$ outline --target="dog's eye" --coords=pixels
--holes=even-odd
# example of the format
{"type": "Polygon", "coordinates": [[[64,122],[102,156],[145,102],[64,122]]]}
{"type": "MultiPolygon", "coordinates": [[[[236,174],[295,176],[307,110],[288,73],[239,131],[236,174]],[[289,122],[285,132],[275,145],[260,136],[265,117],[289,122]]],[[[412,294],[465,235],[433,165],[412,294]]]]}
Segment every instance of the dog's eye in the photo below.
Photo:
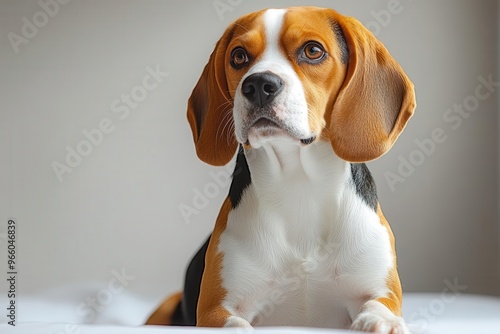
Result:
{"type": "Polygon", "coordinates": [[[239,69],[243,67],[249,63],[249,58],[247,52],[241,47],[236,47],[231,53],[231,59],[230,63],[234,68],[239,69]]]}
{"type": "Polygon", "coordinates": [[[327,54],[323,47],[320,43],[312,41],[310,41],[305,44],[302,48],[300,53],[299,54],[299,61],[305,61],[311,63],[318,63],[324,59],[327,54]]]}

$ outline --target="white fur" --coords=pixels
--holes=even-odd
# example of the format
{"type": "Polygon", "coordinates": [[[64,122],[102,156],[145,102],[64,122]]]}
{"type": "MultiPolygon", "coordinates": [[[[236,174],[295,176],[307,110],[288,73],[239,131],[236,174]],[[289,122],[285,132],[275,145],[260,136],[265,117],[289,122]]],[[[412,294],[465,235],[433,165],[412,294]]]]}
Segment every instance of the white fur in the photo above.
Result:
{"type": "MultiPolygon", "coordinates": [[[[354,323],[361,327],[384,318],[389,323],[396,323],[399,318],[387,316],[383,304],[381,309],[362,307],[371,299],[387,296],[386,282],[393,260],[388,230],[380,223],[377,213],[360,198],[351,179],[350,165],[336,156],[329,142],[320,141],[304,146],[294,137],[284,133],[268,136],[249,132],[251,148],[245,151],[251,175],[252,182],[244,192],[239,205],[229,213],[226,229],[221,235],[218,249],[223,255],[221,278],[223,288],[228,292],[222,304],[232,315],[227,321],[226,326],[252,325],[256,326],[279,325],[348,328],[361,311],[364,318],[354,323]],[[373,318],[366,315],[374,312],[373,318]]],[[[306,138],[311,135],[307,119],[307,105],[301,83],[287,60],[281,55],[277,46],[284,10],[268,10],[265,15],[267,46],[261,60],[250,69],[249,73],[271,70],[285,79],[287,90],[278,95],[276,104],[284,108],[288,124],[306,138]]],[[[246,142],[242,131],[248,106],[238,91],[236,95],[234,112],[236,133],[240,142],[246,142]]]]}
{"type": "Polygon", "coordinates": [[[274,141],[246,152],[253,182],[245,191],[238,207],[230,212],[226,229],[221,235],[219,249],[223,254],[222,277],[227,294],[223,305],[232,313],[255,325],[286,325],[347,328],[369,298],[386,296],[386,279],[393,262],[388,232],[380,222],[377,215],[357,194],[351,181],[349,164],[336,157],[329,143],[321,142],[302,147],[293,143],[274,141]]]}

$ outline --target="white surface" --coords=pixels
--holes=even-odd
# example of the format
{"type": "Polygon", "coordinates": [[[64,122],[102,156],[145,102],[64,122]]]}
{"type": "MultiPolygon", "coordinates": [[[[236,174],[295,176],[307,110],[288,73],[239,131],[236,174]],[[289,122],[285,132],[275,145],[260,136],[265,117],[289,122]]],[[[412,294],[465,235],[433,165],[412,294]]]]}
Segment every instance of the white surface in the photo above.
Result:
{"type": "MultiPolygon", "coordinates": [[[[31,324],[29,325],[24,325],[15,330],[9,329],[1,333],[20,333],[41,334],[52,333],[57,334],[61,333],[74,334],[89,334],[100,333],[119,334],[137,333],[141,334],[164,333],[197,334],[212,334],[216,333],[239,334],[247,334],[255,332],[261,334],[290,334],[329,333],[336,334],[345,333],[354,334],[359,332],[340,330],[330,330],[299,328],[261,328],[253,330],[245,329],[215,329],[199,328],[161,327],[153,326],[137,328],[127,328],[116,326],[81,326],[75,327],[62,324],[54,324],[50,325],[38,324],[31,324]]],[[[4,329],[0,324],[0,329],[4,329]]]]}
{"type": "MultiPolygon", "coordinates": [[[[34,333],[55,334],[64,333],[71,334],[94,333],[153,333],[159,331],[173,333],[218,333],[221,329],[213,330],[203,329],[141,326],[156,306],[153,301],[125,292],[118,294],[98,312],[93,317],[87,317],[81,312],[81,304],[90,298],[98,295],[103,289],[97,286],[85,288],[68,287],[52,291],[29,298],[18,298],[18,312],[15,330],[7,324],[4,315],[1,319],[0,333],[34,333]]],[[[493,334],[500,333],[500,298],[465,294],[451,295],[431,294],[406,294],[404,298],[404,306],[403,311],[405,319],[409,322],[413,332],[417,334],[423,333],[428,334],[493,334]]],[[[286,333],[295,334],[310,333],[318,331],[317,329],[306,329],[260,328],[255,331],[260,334],[271,333],[286,333]]],[[[348,331],[338,330],[319,330],[326,333],[353,333],[348,331]]],[[[247,333],[236,330],[227,330],[228,333],[235,333],[242,334],[247,333]]],[[[0,305],[6,305],[6,298],[0,298],[0,305]]]]}
{"type": "MultiPolygon", "coordinates": [[[[209,172],[223,170],[209,167],[196,158],[186,115],[187,100],[217,40],[230,22],[241,15],[266,7],[281,7],[299,4],[326,6],[355,17],[373,29],[378,28],[378,35],[415,83],[418,107],[415,114],[393,149],[385,156],[369,165],[376,180],[382,207],[396,235],[400,273],[406,291],[441,291],[444,279],[457,277],[468,286],[467,292],[494,293],[500,281],[496,245],[499,234],[497,176],[498,118],[496,93],[483,102],[455,129],[443,119],[445,112],[474,93],[479,84],[478,77],[492,75],[497,80],[497,0],[418,0],[310,1],[288,0],[217,1],[232,5],[220,17],[214,6],[215,1],[113,0],[73,0],[59,7],[59,12],[15,53],[6,37],[9,32],[21,34],[23,16],[30,20],[40,11],[39,0],[0,1],[0,269],[3,274],[5,221],[14,216],[20,224],[18,250],[22,274],[19,279],[19,287],[25,295],[70,283],[105,279],[113,269],[124,268],[137,279],[127,288],[138,294],[161,298],[181,286],[186,265],[211,230],[228,186],[217,187],[218,196],[205,202],[198,214],[193,214],[188,225],[178,209],[183,204],[192,206],[196,191],[215,183],[209,172]],[[52,161],[64,162],[68,146],[73,148],[85,138],[81,131],[95,129],[104,118],[112,120],[115,128],[83,161],[59,182],[51,166],[52,161]],[[436,128],[442,128],[447,138],[392,191],[383,173],[397,171],[401,157],[406,159],[419,148],[414,141],[429,139],[436,128]],[[125,118],[111,109],[112,103],[141,85],[150,68],[157,67],[170,74],[125,118]],[[395,3],[401,4],[383,26],[378,23],[373,13],[382,13],[395,3]]],[[[0,280],[0,293],[6,283],[0,280]]]]}

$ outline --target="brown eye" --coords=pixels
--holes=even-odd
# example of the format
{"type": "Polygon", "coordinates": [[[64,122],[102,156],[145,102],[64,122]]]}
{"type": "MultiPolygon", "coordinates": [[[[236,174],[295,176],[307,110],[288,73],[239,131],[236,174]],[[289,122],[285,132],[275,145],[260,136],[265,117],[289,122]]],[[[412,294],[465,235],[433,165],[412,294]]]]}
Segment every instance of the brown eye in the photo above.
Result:
{"type": "Polygon", "coordinates": [[[312,44],[308,44],[305,49],[305,53],[306,57],[313,60],[321,58],[323,55],[323,51],[318,45],[312,44]]]}
{"type": "Polygon", "coordinates": [[[237,69],[244,67],[249,62],[249,58],[247,52],[241,47],[237,47],[232,51],[231,56],[231,62],[230,62],[233,67],[237,69]]]}
{"type": "Polygon", "coordinates": [[[312,41],[305,44],[302,49],[299,55],[299,61],[305,61],[311,63],[318,63],[322,61],[326,55],[327,54],[323,47],[320,43],[312,41]]]}

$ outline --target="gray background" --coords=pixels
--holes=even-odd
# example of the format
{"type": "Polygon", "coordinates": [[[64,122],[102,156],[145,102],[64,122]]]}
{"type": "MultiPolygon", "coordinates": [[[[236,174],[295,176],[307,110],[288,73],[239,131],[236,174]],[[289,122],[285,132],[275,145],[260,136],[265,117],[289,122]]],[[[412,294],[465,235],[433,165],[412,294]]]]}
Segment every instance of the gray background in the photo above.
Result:
{"type": "MultiPolygon", "coordinates": [[[[228,189],[227,185],[215,186],[210,172],[224,173],[225,169],[207,166],[196,158],[185,114],[187,100],[217,40],[230,22],[243,14],[266,7],[281,7],[306,3],[295,1],[220,1],[228,4],[228,11],[218,14],[212,1],[72,1],[59,7],[58,12],[15,52],[8,37],[10,32],[22,36],[23,16],[31,22],[41,8],[37,1],[0,1],[0,218],[1,254],[5,252],[6,219],[13,216],[18,223],[19,290],[25,296],[60,287],[108,280],[113,270],[124,270],[137,278],[126,288],[139,295],[159,299],[180,288],[187,262],[212,229],[216,215],[228,189]],[[53,162],[65,163],[67,145],[74,149],[86,138],[81,131],[95,129],[103,119],[109,119],[114,127],[81,163],[59,181],[52,167],[53,162]],[[148,67],[170,73],[124,120],[111,109],[115,100],[141,86],[148,67]],[[193,206],[197,191],[205,188],[218,196],[207,199],[202,208],[186,222],[179,209],[193,206]]],[[[422,1],[401,0],[396,14],[377,23],[377,13],[387,12],[394,0],[365,1],[310,1],[306,4],[335,8],[343,14],[354,16],[374,30],[415,83],[418,103],[416,113],[392,151],[369,166],[377,182],[381,204],[397,238],[398,261],[404,289],[409,292],[440,291],[446,287],[445,281],[458,280],[471,293],[500,294],[500,265],[498,100],[497,91],[484,101],[455,130],[444,118],[448,109],[471,99],[480,83],[478,76],[500,81],[498,66],[499,1],[422,1]],[[446,138],[400,182],[391,187],[386,179],[387,173],[397,173],[402,160],[419,157],[417,141],[428,140],[435,129],[441,129],[446,138]]],[[[5,256],[1,255],[1,267],[5,268],[5,256]]]]}

